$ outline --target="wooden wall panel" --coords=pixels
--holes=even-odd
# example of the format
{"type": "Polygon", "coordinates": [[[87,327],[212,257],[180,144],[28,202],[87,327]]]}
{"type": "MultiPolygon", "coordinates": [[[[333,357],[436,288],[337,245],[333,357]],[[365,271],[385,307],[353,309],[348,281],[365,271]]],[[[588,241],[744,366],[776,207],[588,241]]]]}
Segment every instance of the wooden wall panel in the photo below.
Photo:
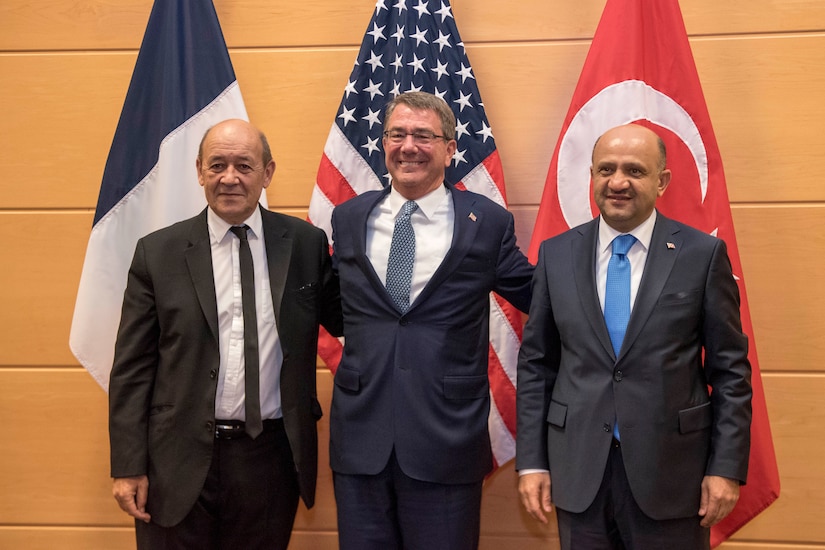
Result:
{"type": "MultiPolygon", "coordinates": [[[[153,0],[3,0],[0,11],[0,104],[7,107],[0,121],[0,148],[8,155],[0,185],[0,304],[0,417],[13,420],[0,444],[0,548],[133,549],[131,523],[110,498],[105,395],[70,355],[67,342],[76,289],[102,172],[153,0]]],[[[825,504],[825,467],[822,462],[825,382],[823,320],[825,289],[808,279],[825,268],[825,192],[809,172],[823,157],[817,131],[825,112],[821,99],[825,94],[825,4],[819,0],[680,0],[682,11],[724,161],[783,486],[780,500],[741,531],[721,550],[825,550],[825,528],[818,517],[825,504]]],[[[278,166],[268,197],[272,207],[304,218],[324,142],[376,0],[280,2],[266,0],[214,0],[250,116],[270,136],[278,166]]],[[[452,0],[453,8],[497,139],[521,247],[527,248],[551,155],[605,0],[452,0]]],[[[555,526],[541,527],[522,513],[516,493],[517,476],[509,463],[487,482],[484,493],[481,548],[557,549],[555,526]]],[[[321,420],[321,466],[317,506],[311,511],[300,508],[292,550],[337,548],[335,508],[327,456],[328,418],[321,420]]],[[[327,412],[332,379],[325,369],[318,372],[319,390],[327,412]]]]}
{"type": "Polygon", "coordinates": [[[14,76],[0,80],[0,105],[6,106],[0,124],[0,150],[18,152],[6,159],[4,175],[0,180],[0,208],[56,208],[95,207],[104,168],[136,59],[136,53],[72,54],[40,54],[0,55],[0,73],[14,76]]]}
{"type": "Polygon", "coordinates": [[[825,105],[821,99],[825,96],[825,33],[814,33],[805,35],[734,37],[717,40],[703,39],[692,41],[692,48],[724,164],[730,198],[734,202],[777,202],[825,200],[825,188],[810,174],[813,168],[821,163],[822,151],[819,121],[825,120],[825,105]]]}
{"type": "Polygon", "coordinates": [[[825,335],[823,331],[823,312],[825,308],[825,286],[817,283],[817,275],[825,271],[825,204],[812,204],[765,207],[751,206],[734,207],[733,214],[753,323],[759,360],[763,370],[824,372],[822,358],[825,353],[825,335]]]}
{"type": "MultiPolygon", "coordinates": [[[[733,205],[733,213],[762,370],[821,371],[821,358],[825,352],[825,337],[822,333],[821,311],[825,310],[825,286],[808,284],[809,273],[825,270],[825,260],[820,252],[825,248],[825,214],[821,206],[754,207],[733,205]]],[[[8,305],[0,317],[0,365],[54,365],[75,364],[67,343],[76,292],[92,218],[91,213],[0,212],[0,246],[8,265],[0,273],[0,302],[8,305]],[[26,241],[19,238],[20,227],[25,227],[28,235],[26,241]],[[26,311],[23,317],[12,313],[26,311]]],[[[537,207],[514,207],[518,240],[523,250],[528,247],[537,207]]],[[[282,209],[283,212],[305,218],[305,209],[282,209]]]]}
{"type": "Polygon", "coordinates": [[[822,512],[825,508],[825,462],[821,458],[825,452],[825,415],[822,397],[825,393],[825,377],[821,374],[771,374],[763,376],[773,437],[781,479],[781,496],[770,508],[744,527],[735,538],[747,541],[766,541],[780,543],[793,541],[825,545],[825,531],[822,524],[822,512]]]}
{"type": "MultiPolygon", "coordinates": [[[[73,533],[69,540],[122,540],[119,528],[128,528],[132,524],[111,498],[108,471],[107,407],[105,394],[81,368],[56,369],[0,369],[0,417],[13,420],[6,425],[6,436],[0,442],[0,485],[5,489],[0,500],[0,518],[14,529],[0,527],[0,547],[22,535],[21,531],[39,525],[52,526],[59,531],[73,525],[83,528],[73,533]]],[[[825,545],[825,533],[821,527],[820,511],[825,505],[825,463],[811,458],[825,454],[825,411],[820,403],[825,389],[825,377],[818,375],[791,375],[774,373],[763,376],[782,481],[782,498],[742,530],[734,540],[782,542],[789,539],[788,526],[793,526],[794,540],[825,545]]],[[[483,548],[497,548],[493,541],[512,540],[515,548],[539,548],[538,542],[556,544],[556,525],[541,526],[523,513],[516,492],[517,476],[509,462],[485,484],[482,511],[483,548]]],[[[319,424],[320,447],[318,501],[311,512],[300,507],[295,530],[309,541],[327,540],[336,529],[335,509],[328,460],[328,417],[324,417],[319,424]]],[[[332,384],[328,370],[318,370],[319,397],[325,412],[329,412],[332,384]]],[[[51,540],[52,527],[34,537],[51,540]]]]}
{"type": "Polygon", "coordinates": [[[0,271],[0,302],[3,306],[0,315],[0,365],[22,366],[77,364],[68,347],[69,332],[81,270],[92,221],[91,213],[6,212],[0,212],[0,247],[3,259],[3,267],[0,271]]]}
{"type": "MultiPolygon", "coordinates": [[[[700,40],[693,45],[725,165],[731,201],[808,201],[825,199],[825,190],[807,175],[820,155],[816,133],[819,127],[808,120],[824,119],[825,73],[813,69],[825,63],[825,34],[785,37],[700,40]],[[807,61],[799,71],[794,62],[800,55],[807,61]]],[[[0,147],[28,152],[9,159],[8,176],[0,181],[0,206],[12,208],[94,207],[106,159],[134,63],[134,54],[0,56],[0,72],[17,75],[17,84],[0,86],[0,103],[16,105],[1,122],[0,147]],[[39,185],[20,186],[17,182],[35,180],[39,185]]],[[[324,145],[357,51],[353,46],[344,48],[232,51],[233,62],[251,119],[269,135],[278,165],[270,201],[275,208],[307,206],[324,145]]],[[[510,204],[519,205],[539,204],[552,152],[588,49],[586,42],[467,46],[503,160],[510,204]]]]}
{"type": "MultiPolygon", "coordinates": [[[[4,0],[0,5],[0,51],[26,51],[112,49],[135,49],[139,46],[152,5],[151,0],[123,0],[116,2],[101,0],[4,0]]],[[[323,0],[306,0],[300,3],[263,0],[214,0],[225,37],[230,47],[259,47],[274,44],[290,46],[359,44],[367,25],[376,0],[354,0],[346,3],[323,0]]],[[[451,4],[463,39],[469,42],[587,39],[592,37],[606,0],[525,0],[518,2],[502,2],[498,0],[453,0],[451,4]]],[[[687,30],[691,35],[732,34],[821,30],[825,21],[825,6],[820,0],[794,0],[779,2],[775,0],[681,0],[681,7],[687,30]]]]}

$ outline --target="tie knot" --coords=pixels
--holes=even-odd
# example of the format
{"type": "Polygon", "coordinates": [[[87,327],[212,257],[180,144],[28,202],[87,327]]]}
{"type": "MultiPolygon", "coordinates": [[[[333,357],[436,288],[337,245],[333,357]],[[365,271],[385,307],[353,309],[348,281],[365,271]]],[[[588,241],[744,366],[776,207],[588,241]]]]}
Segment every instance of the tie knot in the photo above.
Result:
{"type": "Polygon", "coordinates": [[[243,241],[247,240],[247,231],[249,228],[246,224],[241,226],[234,226],[230,227],[230,231],[232,231],[239,239],[243,241]]]}
{"type": "Polygon", "coordinates": [[[636,239],[633,235],[629,234],[617,236],[612,242],[612,254],[626,255],[629,250],[633,245],[636,241],[636,239]]]}
{"type": "Polygon", "coordinates": [[[402,215],[409,217],[414,211],[418,209],[418,204],[414,201],[410,200],[405,202],[402,208],[402,215]]]}

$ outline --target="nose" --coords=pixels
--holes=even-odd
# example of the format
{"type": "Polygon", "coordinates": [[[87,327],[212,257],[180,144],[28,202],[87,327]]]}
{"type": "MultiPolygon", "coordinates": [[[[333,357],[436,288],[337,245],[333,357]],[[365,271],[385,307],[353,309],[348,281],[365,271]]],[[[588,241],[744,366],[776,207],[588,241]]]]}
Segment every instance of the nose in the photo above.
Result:
{"type": "Polygon", "coordinates": [[[226,184],[236,184],[240,182],[240,180],[238,172],[233,165],[229,164],[226,168],[223,174],[221,179],[221,183],[226,184]]]}
{"type": "Polygon", "coordinates": [[[414,134],[405,135],[401,144],[401,149],[408,150],[418,148],[414,138],[414,134]]]}
{"type": "Polygon", "coordinates": [[[616,170],[610,177],[608,181],[608,187],[613,190],[620,190],[629,187],[629,179],[627,175],[621,170],[616,170]]]}

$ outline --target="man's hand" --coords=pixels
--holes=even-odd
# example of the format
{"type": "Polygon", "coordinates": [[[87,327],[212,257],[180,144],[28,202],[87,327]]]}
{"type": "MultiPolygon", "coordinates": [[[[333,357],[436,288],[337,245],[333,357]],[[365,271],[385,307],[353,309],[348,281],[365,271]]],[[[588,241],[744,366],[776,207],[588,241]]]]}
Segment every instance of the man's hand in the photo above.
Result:
{"type": "Polygon", "coordinates": [[[151,518],[145,509],[148,493],[148,488],[149,484],[147,475],[136,477],[114,478],[113,483],[113,495],[122,510],[139,520],[148,523],[151,518]]]}
{"type": "Polygon", "coordinates": [[[739,499],[740,487],[738,481],[718,476],[705,476],[701,486],[701,499],[698,514],[704,517],[700,524],[704,527],[709,528],[721,521],[731,512],[739,499]]]}
{"type": "Polygon", "coordinates": [[[544,524],[549,523],[544,513],[550,513],[552,509],[550,492],[551,484],[550,474],[544,471],[539,473],[531,473],[520,476],[519,481],[519,491],[522,503],[527,512],[537,520],[544,524]]]}

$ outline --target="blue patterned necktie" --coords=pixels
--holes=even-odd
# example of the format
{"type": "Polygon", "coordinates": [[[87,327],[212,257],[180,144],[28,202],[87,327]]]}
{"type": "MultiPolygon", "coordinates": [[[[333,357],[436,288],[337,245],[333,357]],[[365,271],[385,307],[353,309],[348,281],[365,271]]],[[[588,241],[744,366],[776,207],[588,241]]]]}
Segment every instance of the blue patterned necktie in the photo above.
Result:
{"type": "MultiPolygon", "coordinates": [[[[615,354],[618,357],[624,338],[631,310],[630,298],[631,266],[626,254],[636,241],[634,236],[627,234],[616,237],[612,243],[612,255],[608,264],[604,304],[604,317],[615,354]]],[[[613,436],[619,441],[618,421],[614,421],[613,436]]]]}
{"type": "Polygon", "coordinates": [[[415,236],[411,222],[411,215],[419,206],[413,201],[407,201],[403,206],[399,215],[396,220],[388,260],[388,264],[386,276],[386,288],[395,303],[402,312],[406,312],[409,307],[411,283],[415,253],[415,236]]]}

